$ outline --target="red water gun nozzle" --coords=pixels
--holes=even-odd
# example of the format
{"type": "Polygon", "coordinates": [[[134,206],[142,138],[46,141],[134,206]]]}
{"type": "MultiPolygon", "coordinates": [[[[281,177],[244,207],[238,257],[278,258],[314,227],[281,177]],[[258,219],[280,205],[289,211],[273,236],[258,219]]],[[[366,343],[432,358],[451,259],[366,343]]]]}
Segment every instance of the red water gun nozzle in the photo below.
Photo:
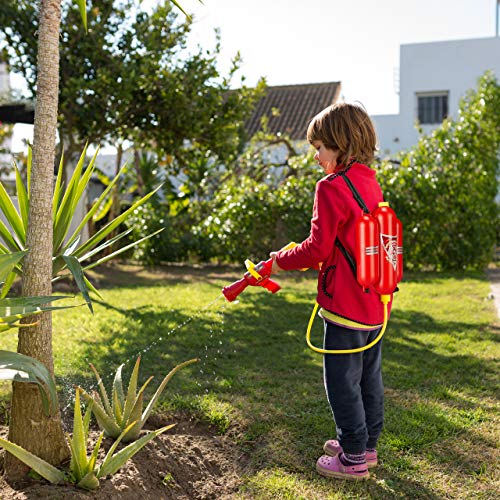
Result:
{"type": "Polygon", "coordinates": [[[250,261],[246,259],[245,264],[248,270],[241,279],[223,288],[222,292],[226,299],[230,302],[234,301],[248,286],[260,286],[265,288],[274,294],[281,289],[280,285],[269,278],[272,272],[273,259],[271,258],[266,261],[262,261],[255,265],[250,261]]]}
{"type": "Polygon", "coordinates": [[[247,287],[249,285],[246,280],[243,278],[237,281],[236,281],[230,285],[226,286],[221,290],[226,299],[230,302],[234,301],[247,287]]]}

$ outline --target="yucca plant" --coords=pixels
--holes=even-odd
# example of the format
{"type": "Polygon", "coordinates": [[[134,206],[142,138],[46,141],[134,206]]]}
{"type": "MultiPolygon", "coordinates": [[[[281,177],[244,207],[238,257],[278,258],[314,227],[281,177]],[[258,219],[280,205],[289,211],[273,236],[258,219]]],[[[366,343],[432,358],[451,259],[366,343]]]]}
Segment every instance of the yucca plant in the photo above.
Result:
{"type": "MultiPolygon", "coordinates": [[[[97,460],[104,433],[100,434],[90,456],[86,455],[92,404],[88,406],[84,416],[82,416],[80,404],[80,391],[77,387],[75,398],[73,434],[67,437],[71,452],[71,458],[69,472],[62,471],[40,458],[19,446],[0,437],[0,446],[30,467],[41,476],[53,484],[60,484],[66,482],[73,483],[78,487],[90,490],[98,488],[100,478],[113,474],[119,470],[128,460],[145,446],[152,439],[172,428],[175,424],[169,425],[148,433],[119,451],[115,453],[118,446],[128,429],[119,435],[105,456],[101,464],[97,466],[97,460]]],[[[130,427],[136,424],[131,422],[130,427]]]]}
{"type": "Polygon", "coordinates": [[[82,396],[91,406],[98,424],[106,436],[115,438],[122,435],[123,442],[134,441],[138,436],[165,387],[176,372],[182,368],[200,360],[196,358],[181,363],[170,371],[163,380],[145,409],[143,411],[143,394],[147,386],[154,377],[150,377],[137,392],[140,360],[140,355],[135,364],[128,386],[126,397],[122,382],[122,371],[124,364],[120,365],[117,370],[114,378],[111,401],[108,396],[100,375],[92,364],[90,365],[95,374],[101,395],[96,390],[89,394],[81,388],[82,396]]]}
{"type": "Polygon", "coordinates": [[[67,308],[73,306],[52,306],[46,305],[52,302],[66,298],[65,296],[47,296],[31,297],[5,298],[6,290],[9,286],[6,280],[13,275],[13,271],[19,264],[22,258],[26,255],[27,251],[20,252],[0,254],[0,286],[1,290],[0,297],[0,333],[14,327],[30,326],[19,323],[19,319],[28,316],[39,314],[43,312],[48,311],[67,308]]]}
{"type": "MultiPolygon", "coordinates": [[[[0,301],[0,333],[15,327],[24,327],[29,325],[18,323],[21,318],[36,315],[46,311],[66,308],[71,306],[57,307],[46,305],[54,301],[66,298],[61,296],[6,298],[3,295],[5,281],[27,252],[17,252],[0,255],[0,286],[2,290],[0,301]]],[[[42,363],[35,359],[18,353],[0,350],[0,379],[37,384],[40,391],[43,408],[47,415],[54,414],[57,409],[56,402],[56,389],[54,381],[47,368],[42,363]]]]}
{"type": "MultiPolygon", "coordinates": [[[[125,221],[135,209],[144,203],[160,189],[161,185],[131,205],[128,209],[104,226],[85,242],[80,244],[80,234],[88,222],[100,209],[125,168],[123,167],[87,212],[76,229],[70,235],[70,228],[77,206],[85,192],[95,168],[96,151],[85,170],[86,146],[65,189],[62,182],[63,158],[61,161],[53,193],[53,282],[72,275],[79,289],[82,293],[91,311],[92,305],[89,293],[91,291],[99,295],[83,272],[105,262],[160,232],[161,230],[123,247],[91,263],[87,261],[129,234],[133,228],[128,229],[109,239],[105,239],[125,221]]],[[[19,207],[19,212],[1,182],[0,184],[0,208],[12,231],[0,220],[0,237],[6,245],[0,244],[0,253],[17,252],[26,250],[26,236],[28,224],[29,198],[31,179],[31,149],[28,150],[26,186],[18,169],[14,163],[16,182],[16,194],[19,207]]],[[[6,281],[9,288],[17,274],[22,275],[22,265],[20,263],[6,281]]]]}

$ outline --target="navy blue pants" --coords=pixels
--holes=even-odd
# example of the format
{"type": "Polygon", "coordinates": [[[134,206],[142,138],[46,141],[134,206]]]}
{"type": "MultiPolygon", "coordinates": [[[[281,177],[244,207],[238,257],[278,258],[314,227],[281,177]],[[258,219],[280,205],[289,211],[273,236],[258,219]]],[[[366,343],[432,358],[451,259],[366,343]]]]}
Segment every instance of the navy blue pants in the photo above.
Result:
{"type": "MultiPolygon", "coordinates": [[[[363,352],[348,354],[324,354],[324,380],[327,397],[335,419],[338,440],[346,453],[358,454],[363,452],[368,448],[375,448],[383,426],[384,406],[384,392],[381,369],[382,341],[379,341],[375,346],[363,352]]],[[[349,329],[325,321],[324,349],[350,349],[366,345],[375,339],[381,329],[368,332],[349,329]]]]}

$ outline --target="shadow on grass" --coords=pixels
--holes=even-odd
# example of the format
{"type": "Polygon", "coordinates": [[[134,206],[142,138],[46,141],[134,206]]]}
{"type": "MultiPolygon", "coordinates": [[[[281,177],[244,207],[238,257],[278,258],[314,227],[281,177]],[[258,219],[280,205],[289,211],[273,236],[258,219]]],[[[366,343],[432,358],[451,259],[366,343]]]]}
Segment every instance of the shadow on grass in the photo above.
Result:
{"type": "MultiPolygon", "coordinates": [[[[99,266],[91,272],[92,280],[97,282],[97,289],[128,288],[133,288],[159,286],[170,286],[182,283],[196,283],[219,284],[222,278],[226,280],[228,284],[242,277],[246,270],[244,265],[216,265],[204,264],[197,266],[179,264],[146,268],[142,266],[118,264],[111,264],[99,266]]],[[[286,277],[287,281],[301,282],[316,277],[316,271],[310,270],[303,273],[298,273],[286,277]]]]}
{"type": "MultiPolygon", "coordinates": [[[[99,303],[104,307],[118,313],[123,320],[118,325],[110,325],[98,342],[87,341],[85,356],[95,364],[109,388],[116,365],[127,361],[123,376],[126,382],[137,354],[142,353],[141,381],[153,373],[158,377],[151,385],[153,390],[165,374],[179,362],[199,356],[202,361],[178,373],[167,388],[162,399],[195,406],[195,400],[207,393],[235,410],[231,416],[239,425],[236,437],[243,448],[252,452],[252,463],[255,470],[270,466],[285,467],[289,470],[304,472],[311,470],[325,440],[335,436],[335,428],[324,393],[322,377],[322,359],[305,346],[305,329],[312,305],[311,294],[294,291],[292,298],[283,295],[271,295],[261,291],[242,295],[240,303],[231,305],[218,301],[208,310],[192,316],[181,309],[162,310],[152,306],[128,309],[119,305],[99,303]]],[[[436,349],[435,339],[428,340],[426,334],[450,335],[456,343],[463,339],[474,341],[494,337],[486,326],[472,322],[436,322],[431,316],[421,312],[394,310],[384,342],[384,380],[388,391],[386,428],[381,439],[381,450],[387,457],[377,475],[387,480],[384,487],[372,481],[367,487],[374,498],[388,498],[387,481],[401,494],[418,490],[424,498],[437,498],[420,483],[416,485],[402,478],[400,471],[412,470],[406,453],[424,453],[427,448],[444,439],[468,432],[481,417],[468,397],[475,398],[490,395],[496,372],[493,360],[479,359],[471,354],[454,354],[452,342],[449,353],[436,349]],[[450,391],[449,387],[460,387],[460,395],[450,391]]],[[[442,461],[458,471],[473,468],[474,464],[467,466],[468,449],[455,451],[459,458],[455,463],[449,455],[442,454],[442,461]]],[[[321,341],[321,322],[317,319],[314,336],[318,345],[321,341]]]]}
{"type": "MultiPolygon", "coordinates": [[[[142,266],[115,262],[111,262],[93,269],[90,274],[99,281],[99,287],[107,289],[117,287],[134,287],[162,285],[169,285],[181,283],[200,282],[212,283],[216,280],[224,279],[233,280],[239,279],[246,270],[243,264],[220,265],[210,264],[201,264],[197,266],[181,264],[174,264],[146,268],[142,266]]],[[[439,283],[450,279],[459,280],[471,280],[488,281],[485,271],[462,271],[459,275],[455,272],[415,271],[405,271],[404,283],[439,283]]],[[[317,274],[313,269],[306,272],[287,274],[285,279],[298,282],[316,278],[317,274]]]]}

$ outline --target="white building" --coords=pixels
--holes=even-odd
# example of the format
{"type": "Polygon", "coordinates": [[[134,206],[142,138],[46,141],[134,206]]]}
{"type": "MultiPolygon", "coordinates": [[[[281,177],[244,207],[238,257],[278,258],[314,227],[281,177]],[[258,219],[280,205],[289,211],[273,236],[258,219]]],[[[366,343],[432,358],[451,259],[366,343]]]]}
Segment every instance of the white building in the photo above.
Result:
{"type": "Polygon", "coordinates": [[[376,115],[372,117],[375,123],[379,137],[381,157],[386,157],[415,145],[418,139],[418,133],[415,127],[416,121],[420,123],[425,134],[441,124],[446,116],[456,117],[459,101],[465,94],[467,90],[476,87],[478,78],[491,69],[500,80],[500,37],[488,38],[422,43],[401,45],[400,53],[399,115],[376,115]]]}
{"type": "MultiPolygon", "coordinates": [[[[0,55],[0,103],[4,102],[8,99],[11,90],[10,83],[9,69],[7,63],[3,62],[0,55]]],[[[11,139],[9,138],[0,144],[0,148],[11,149],[11,139]]],[[[0,162],[9,162],[5,155],[0,155],[0,162]]]]}

